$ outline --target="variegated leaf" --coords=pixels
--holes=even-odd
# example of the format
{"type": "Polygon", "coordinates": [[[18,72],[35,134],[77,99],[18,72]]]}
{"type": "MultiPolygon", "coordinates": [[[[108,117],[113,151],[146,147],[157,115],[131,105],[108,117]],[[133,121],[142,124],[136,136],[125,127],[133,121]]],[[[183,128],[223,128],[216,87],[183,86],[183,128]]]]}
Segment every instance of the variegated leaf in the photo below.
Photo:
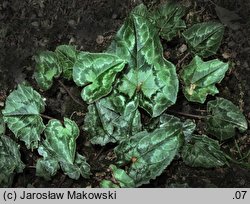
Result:
{"type": "Polygon", "coordinates": [[[152,179],[160,175],[163,171],[172,161],[179,150],[179,148],[183,139],[182,128],[182,124],[173,122],[175,123],[166,125],[165,127],[159,128],[150,133],[146,131],[140,132],[134,135],[128,139],[123,141],[115,148],[115,152],[118,160],[117,165],[129,165],[127,171],[127,175],[133,179],[136,186],[148,183],[152,179]]]}
{"type": "Polygon", "coordinates": [[[195,102],[204,103],[208,94],[214,95],[218,93],[219,92],[215,85],[216,83],[220,83],[224,77],[226,72],[228,69],[228,63],[224,63],[216,59],[205,62],[198,56],[194,56],[196,57],[192,60],[190,64],[185,67],[184,68],[182,73],[181,76],[184,85],[183,90],[185,97],[190,101],[195,102]]]}
{"type": "Polygon", "coordinates": [[[207,110],[209,114],[206,123],[208,132],[217,138],[222,141],[230,138],[234,137],[236,128],[243,132],[247,130],[248,126],[247,120],[238,107],[236,106],[231,102],[225,99],[221,98],[217,98],[217,99],[213,101],[209,101],[207,105],[207,110]]]}
{"type": "Polygon", "coordinates": [[[202,22],[204,23],[199,23],[192,26],[190,28],[183,32],[183,35],[190,48],[193,53],[200,56],[201,57],[208,57],[215,54],[220,46],[222,38],[223,38],[224,31],[224,27],[222,24],[215,22],[202,22]]]}
{"type": "Polygon", "coordinates": [[[171,105],[175,103],[178,90],[178,81],[174,65],[163,58],[162,53],[163,51],[156,27],[144,16],[149,16],[149,13],[144,5],[140,5],[134,9],[124,24],[118,32],[114,40],[108,49],[108,53],[112,53],[117,55],[128,62],[128,66],[124,70],[118,82],[117,87],[118,92],[125,95],[130,100],[139,100],[139,106],[145,110],[154,117],[158,116],[171,105]]]}
{"type": "Polygon", "coordinates": [[[64,78],[71,80],[72,78],[73,72],[73,68],[77,58],[78,52],[73,46],[69,45],[61,45],[57,47],[55,51],[56,54],[58,59],[58,65],[62,71],[62,74],[64,78]]]}
{"type": "Polygon", "coordinates": [[[40,87],[45,90],[47,90],[52,86],[54,78],[59,77],[62,71],[61,67],[59,66],[58,59],[57,55],[53,52],[49,51],[44,51],[35,56],[34,58],[36,62],[36,69],[34,75],[35,79],[40,87]]]}
{"type": "Polygon", "coordinates": [[[126,62],[122,59],[115,55],[104,53],[80,53],[74,66],[73,73],[73,78],[75,82],[78,86],[85,86],[83,90],[81,95],[83,99],[89,103],[92,103],[97,100],[109,94],[112,90],[112,86],[115,80],[118,73],[122,71],[125,66],[126,62]]]}
{"type": "Polygon", "coordinates": [[[182,157],[185,163],[190,166],[195,167],[211,168],[216,167],[222,166],[228,163],[227,162],[227,161],[224,153],[220,150],[220,147],[219,142],[210,138],[205,135],[192,135],[190,142],[184,145],[182,151],[182,157]]]}
{"type": "Polygon", "coordinates": [[[7,97],[6,102],[5,108],[2,112],[4,117],[4,121],[7,123],[8,127],[15,135],[19,139],[25,142],[26,146],[33,149],[38,147],[38,142],[40,139],[40,135],[43,131],[45,127],[41,118],[40,113],[44,112],[45,104],[42,98],[38,92],[37,92],[31,87],[23,85],[18,85],[17,91],[15,90],[7,97]]]}
{"type": "Polygon", "coordinates": [[[127,101],[127,98],[117,94],[113,93],[108,97],[106,97],[96,102],[88,107],[88,112],[85,118],[84,128],[89,134],[89,138],[91,143],[95,144],[104,145],[111,142],[114,143],[122,140],[129,137],[129,136],[141,131],[141,120],[139,111],[137,110],[138,104],[134,101],[127,101]]]}
{"type": "Polygon", "coordinates": [[[177,3],[171,2],[166,2],[168,3],[161,4],[154,10],[153,11],[149,17],[150,18],[152,19],[153,23],[159,31],[159,35],[164,39],[168,41],[170,41],[173,37],[177,36],[178,32],[186,28],[185,21],[181,19],[185,14],[185,8],[181,5],[177,3]]]}
{"type": "Polygon", "coordinates": [[[19,145],[10,138],[4,135],[0,136],[0,186],[1,188],[6,187],[10,187],[12,183],[13,177],[15,173],[21,173],[23,170],[25,166],[21,160],[21,156],[19,150],[19,145]]]}
{"type": "Polygon", "coordinates": [[[84,177],[88,177],[90,173],[90,168],[86,161],[85,157],[76,153],[76,140],[79,134],[79,129],[76,123],[64,117],[64,125],[62,125],[60,121],[56,120],[57,119],[50,120],[44,132],[46,138],[43,142],[39,147],[38,151],[41,156],[43,156],[43,159],[39,159],[37,163],[36,170],[37,170],[36,174],[45,178],[48,179],[56,174],[57,170],[61,167],[65,174],[67,174],[70,178],[77,179],[82,175],[84,177]]]}

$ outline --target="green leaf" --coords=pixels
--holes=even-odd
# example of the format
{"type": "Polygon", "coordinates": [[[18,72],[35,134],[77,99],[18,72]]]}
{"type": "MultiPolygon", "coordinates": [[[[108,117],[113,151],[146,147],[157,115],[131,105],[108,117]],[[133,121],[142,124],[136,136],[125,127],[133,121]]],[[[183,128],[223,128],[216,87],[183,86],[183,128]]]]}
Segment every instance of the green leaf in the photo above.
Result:
{"type": "Polygon", "coordinates": [[[207,110],[210,115],[208,117],[206,123],[208,132],[217,138],[222,141],[230,138],[234,137],[235,133],[235,128],[239,129],[242,133],[248,129],[248,124],[246,119],[242,113],[237,106],[236,106],[231,102],[225,99],[221,98],[217,98],[217,99],[213,101],[209,101],[207,105],[207,110]]]}
{"type": "Polygon", "coordinates": [[[112,172],[113,177],[116,182],[116,184],[111,181],[103,180],[100,184],[101,187],[104,188],[120,188],[118,187],[125,188],[131,188],[135,187],[135,184],[133,179],[129,176],[128,175],[123,169],[118,168],[114,165],[110,165],[110,168],[112,172]]]}
{"type": "Polygon", "coordinates": [[[105,179],[100,182],[100,187],[103,188],[119,188],[120,186],[116,184],[115,185],[112,181],[108,180],[105,180],[105,179]]]}
{"type": "Polygon", "coordinates": [[[190,142],[184,145],[182,151],[182,157],[185,163],[186,164],[192,167],[197,167],[210,168],[222,166],[228,163],[227,162],[227,161],[224,153],[220,150],[220,147],[219,142],[210,138],[205,135],[200,136],[198,135],[193,135],[190,142]]]}
{"type": "Polygon", "coordinates": [[[183,133],[185,137],[185,141],[188,142],[189,142],[192,136],[192,135],[196,128],[196,125],[192,120],[188,119],[185,121],[184,120],[183,127],[183,133]]]}
{"type": "Polygon", "coordinates": [[[85,86],[81,94],[82,98],[89,103],[91,103],[109,94],[112,90],[112,86],[116,78],[116,75],[124,69],[126,62],[122,59],[115,55],[110,54],[106,53],[80,53],[74,66],[73,73],[73,78],[75,82],[78,86],[85,86]]]}
{"type": "Polygon", "coordinates": [[[20,139],[20,140],[24,141],[28,149],[32,148],[33,149],[38,147],[38,141],[40,141],[40,135],[43,131],[45,127],[41,118],[40,113],[44,112],[45,104],[42,98],[38,92],[37,92],[31,87],[23,85],[18,85],[17,91],[15,90],[7,97],[5,109],[2,112],[4,116],[4,120],[7,124],[9,129],[15,134],[16,138],[20,139]]]}
{"type": "Polygon", "coordinates": [[[0,136],[0,187],[10,187],[12,183],[13,177],[15,173],[21,173],[23,170],[25,166],[21,160],[21,156],[19,150],[19,145],[10,138],[6,136],[0,136]]]}
{"type": "Polygon", "coordinates": [[[223,38],[224,31],[224,27],[222,24],[215,22],[202,22],[204,23],[199,23],[194,25],[185,31],[183,32],[183,36],[190,47],[190,48],[193,53],[198,55],[202,57],[208,57],[215,54],[220,46],[222,38],[223,38]]]}
{"type": "Polygon", "coordinates": [[[181,19],[185,14],[185,8],[179,4],[171,2],[164,3],[166,4],[161,5],[151,13],[152,19],[154,24],[157,28],[159,31],[159,35],[164,39],[168,41],[169,41],[178,34],[178,32],[186,28],[185,22],[181,19]]]}
{"type": "Polygon", "coordinates": [[[73,68],[76,61],[78,52],[77,51],[75,48],[75,47],[68,45],[61,45],[56,48],[55,52],[57,56],[59,65],[61,70],[62,70],[63,77],[69,80],[73,79],[72,78],[73,72],[73,68]]]}
{"type": "Polygon", "coordinates": [[[171,163],[175,156],[178,152],[183,135],[182,134],[182,128],[181,124],[177,123],[173,123],[157,129],[150,133],[146,131],[141,132],[136,134],[128,139],[123,141],[115,148],[115,152],[118,160],[117,165],[123,165],[130,164],[127,170],[127,175],[132,178],[137,186],[148,183],[152,179],[153,179],[162,173],[165,168],[171,163]]]}
{"type": "Polygon", "coordinates": [[[224,63],[216,59],[205,62],[198,56],[194,56],[196,57],[191,61],[191,63],[185,67],[181,75],[182,80],[184,85],[183,90],[185,97],[190,101],[195,102],[204,103],[208,94],[214,95],[218,93],[219,92],[217,88],[215,86],[216,83],[220,83],[223,78],[224,78],[225,74],[228,69],[228,63],[224,63]]]}
{"type": "Polygon", "coordinates": [[[36,175],[48,179],[56,174],[57,170],[61,167],[65,174],[67,174],[70,178],[74,179],[78,179],[81,175],[86,178],[90,175],[90,168],[86,161],[86,158],[81,155],[76,154],[76,140],[79,134],[79,129],[76,123],[64,117],[64,125],[62,125],[60,121],[56,120],[57,119],[50,120],[44,132],[46,138],[40,146],[39,145],[38,152],[44,158],[38,160],[36,168],[37,170],[36,175]]]}
{"type": "Polygon", "coordinates": [[[34,75],[35,79],[37,82],[40,88],[47,90],[52,86],[53,82],[53,78],[55,78],[59,77],[62,71],[62,70],[58,63],[58,59],[57,55],[53,52],[49,51],[45,51],[43,52],[42,52],[36,56],[34,58],[36,62],[36,69],[34,75]]]}
{"type": "Polygon", "coordinates": [[[158,116],[171,105],[175,103],[178,90],[178,81],[175,68],[173,64],[165,60],[162,55],[163,49],[158,34],[157,30],[153,24],[145,17],[150,15],[145,6],[143,5],[138,5],[132,12],[124,24],[118,32],[114,40],[108,49],[108,53],[112,53],[117,55],[128,62],[128,66],[122,71],[124,72],[117,83],[116,90],[123,95],[124,95],[131,100],[139,100],[139,106],[145,110],[154,117],[158,116]]]}
{"type": "Polygon", "coordinates": [[[0,111],[0,136],[4,135],[5,133],[5,125],[2,114],[0,111]]]}
{"type": "Polygon", "coordinates": [[[89,133],[89,138],[91,143],[95,144],[104,145],[108,143],[114,143],[122,140],[129,137],[129,136],[141,131],[141,120],[139,111],[137,110],[138,104],[134,101],[126,101],[126,98],[120,95],[114,93],[107,97],[106,97],[96,102],[88,107],[88,112],[85,117],[84,127],[85,131],[89,133]]]}

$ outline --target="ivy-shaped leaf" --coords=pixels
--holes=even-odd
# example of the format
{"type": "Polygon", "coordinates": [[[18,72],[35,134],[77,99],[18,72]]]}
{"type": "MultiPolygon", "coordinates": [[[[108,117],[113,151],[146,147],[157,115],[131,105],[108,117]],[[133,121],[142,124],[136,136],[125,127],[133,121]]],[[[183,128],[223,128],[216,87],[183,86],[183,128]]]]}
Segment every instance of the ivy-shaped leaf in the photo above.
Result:
{"type": "Polygon", "coordinates": [[[78,179],[81,175],[87,179],[90,174],[90,168],[86,161],[85,157],[76,153],[76,140],[79,134],[79,129],[76,123],[64,117],[64,125],[62,125],[60,121],[56,120],[57,119],[50,120],[44,132],[46,138],[40,146],[39,145],[38,151],[41,156],[43,156],[43,159],[39,159],[36,166],[36,175],[43,177],[46,179],[50,179],[50,177],[55,175],[60,166],[66,175],[67,174],[70,178],[74,179],[78,179]]]}
{"type": "Polygon", "coordinates": [[[75,82],[78,86],[85,86],[81,94],[82,98],[89,103],[91,103],[109,94],[112,90],[112,86],[116,78],[116,75],[124,69],[126,62],[122,59],[115,55],[110,54],[106,53],[80,53],[75,64],[73,71],[73,78],[75,82]]]}
{"type": "Polygon", "coordinates": [[[159,35],[164,39],[168,41],[169,41],[174,37],[176,36],[178,32],[186,28],[185,21],[181,19],[185,14],[185,8],[179,4],[171,2],[168,2],[158,7],[158,8],[154,10],[150,16],[150,18],[152,18],[154,24],[157,28],[159,31],[159,35]]]}
{"type": "Polygon", "coordinates": [[[0,136],[0,187],[10,187],[12,183],[13,177],[15,173],[21,173],[23,170],[25,166],[21,160],[21,156],[19,150],[19,145],[10,138],[4,135],[0,136]]]}
{"type": "Polygon", "coordinates": [[[110,165],[109,169],[110,168],[112,172],[112,175],[116,183],[116,185],[114,182],[107,180],[105,180],[101,181],[100,186],[100,187],[105,188],[120,188],[118,187],[125,188],[131,188],[135,187],[135,184],[133,179],[129,176],[128,176],[126,172],[122,169],[117,168],[115,165],[110,165]]]}
{"type": "Polygon", "coordinates": [[[85,117],[85,121],[84,126],[85,131],[89,133],[89,138],[91,143],[95,144],[104,145],[108,143],[114,143],[122,140],[129,137],[129,136],[141,131],[141,120],[139,111],[137,110],[138,104],[134,101],[126,101],[126,98],[120,95],[114,93],[107,97],[106,97],[96,102],[88,107],[88,112],[85,117]]]}
{"type": "Polygon", "coordinates": [[[56,48],[55,52],[57,56],[59,65],[62,72],[63,77],[69,80],[73,79],[72,78],[73,72],[73,68],[77,58],[78,52],[73,46],[69,45],[61,45],[56,48]]]}
{"type": "Polygon", "coordinates": [[[205,62],[198,56],[194,56],[196,57],[191,61],[191,63],[184,68],[182,73],[181,76],[184,85],[183,90],[185,97],[190,101],[202,103],[204,103],[208,94],[214,95],[218,93],[219,92],[217,88],[216,89],[215,84],[220,82],[224,78],[225,74],[228,69],[228,63],[224,63],[216,59],[205,62]]]}
{"type": "Polygon", "coordinates": [[[124,95],[131,100],[139,100],[139,106],[145,110],[154,117],[158,116],[171,105],[175,103],[178,90],[178,81],[174,65],[164,59],[162,55],[163,51],[161,43],[158,34],[158,32],[154,25],[145,17],[150,15],[145,6],[143,5],[138,5],[132,12],[124,24],[118,32],[114,40],[108,49],[108,53],[112,53],[117,55],[128,62],[128,66],[124,70],[122,75],[121,75],[116,87],[119,93],[124,95]]]}
{"type": "Polygon", "coordinates": [[[47,90],[51,87],[53,83],[53,79],[59,77],[62,71],[62,70],[58,63],[58,59],[57,55],[53,52],[49,51],[44,51],[34,57],[36,64],[36,69],[34,75],[35,79],[37,82],[40,88],[47,90]]]}
{"type": "Polygon", "coordinates": [[[177,123],[172,123],[174,124],[169,124],[162,128],[159,128],[150,133],[146,131],[141,132],[136,134],[128,139],[123,141],[115,148],[115,152],[118,160],[117,165],[124,165],[129,164],[127,171],[127,175],[133,179],[136,186],[148,183],[152,179],[160,175],[163,171],[171,162],[174,158],[178,151],[183,137],[181,124],[177,123]]]}
{"type": "Polygon", "coordinates": [[[219,142],[210,138],[205,135],[200,136],[198,135],[193,135],[189,143],[188,143],[183,146],[182,153],[182,157],[185,163],[186,164],[192,167],[197,167],[210,168],[222,166],[228,163],[227,162],[227,161],[224,153],[220,150],[220,147],[219,142]]]}
{"type": "Polygon", "coordinates": [[[202,22],[204,23],[199,23],[194,25],[185,31],[184,30],[183,35],[190,48],[193,53],[205,58],[215,54],[220,46],[222,38],[223,38],[224,31],[224,27],[222,24],[215,22],[202,22]]]}
{"type": "Polygon", "coordinates": [[[20,140],[24,141],[28,149],[32,148],[33,149],[38,147],[38,141],[40,141],[40,135],[43,131],[45,127],[41,118],[40,113],[44,112],[45,104],[42,98],[38,92],[37,92],[31,87],[23,85],[18,85],[17,91],[16,89],[7,97],[6,102],[5,108],[2,112],[4,117],[4,120],[7,124],[9,129],[15,134],[16,138],[20,139],[20,140]]]}
{"type": "Polygon", "coordinates": [[[207,110],[210,115],[208,115],[206,123],[208,132],[217,138],[222,141],[230,138],[234,137],[235,133],[235,128],[239,129],[242,132],[246,131],[248,127],[248,124],[246,119],[242,113],[237,106],[236,106],[231,102],[225,99],[221,98],[217,98],[217,99],[213,101],[209,101],[207,105],[207,110]]]}

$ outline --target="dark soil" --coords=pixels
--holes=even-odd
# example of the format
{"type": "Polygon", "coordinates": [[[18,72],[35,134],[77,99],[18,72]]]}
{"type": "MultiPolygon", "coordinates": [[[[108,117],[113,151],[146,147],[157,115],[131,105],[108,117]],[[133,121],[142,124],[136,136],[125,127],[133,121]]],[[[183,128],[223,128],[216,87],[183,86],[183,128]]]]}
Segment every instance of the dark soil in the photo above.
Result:
{"type": "MultiPolygon", "coordinates": [[[[115,34],[132,8],[141,2],[143,2],[150,7],[159,4],[160,0],[143,1],[137,0],[75,0],[71,1],[65,0],[54,1],[50,0],[8,0],[0,2],[0,109],[3,104],[7,95],[14,89],[17,84],[25,80],[39,90],[32,76],[34,69],[33,55],[42,50],[54,50],[57,45],[68,44],[76,45],[78,49],[94,52],[99,52],[106,49],[115,34]]],[[[229,99],[241,108],[245,115],[250,120],[250,23],[250,2],[247,0],[215,1],[219,6],[232,10],[240,16],[237,29],[226,28],[225,34],[222,45],[217,57],[225,61],[231,61],[232,67],[223,81],[218,87],[220,91],[219,96],[229,99]]],[[[16,175],[12,187],[97,187],[100,181],[108,175],[108,166],[115,159],[112,152],[113,146],[100,147],[91,145],[82,132],[77,142],[77,151],[87,157],[92,169],[93,174],[89,180],[83,179],[77,181],[69,179],[61,171],[49,182],[35,176],[35,166],[38,156],[36,151],[32,152],[26,149],[24,145],[20,143],[21,147],[22,160],[27,166],[22,174],[16,175]]],[[[250,171],[242,166],[233,164],[227,167],[211,169],[190,168],[177,158],[163,173],[163,174],[144,187],[250,187],[250,171]]],[[[62,80],[67,90],[57,81],[48,92],[40,92],[47,100],[47,114],[58,119],[71,116],[81,126],[86,108],[74,102],[68,93],[67,89],[78,101],[80,91],[74,84],[62,80]]],[[[214,9],[214,4],[207,0],[200,1],[182,0],[181,3],[192,8],[186,20],[194,19],[204,21],[218,18],[214,9]]],[[[240,159],[240,153],[235,144],[237,142],[242,155],[247,154],[250,149],[250,130],[243,134],[238,133],[235,141],[229,141],[221,145],[224,150],[236,159],[240,159]]],[[[179,51],[184,42],[174,39],[170,44],[163,41],[164,53],[165,58],[170,57],[176,65],[185,55],[179,51]]],[[[189,104],[180,93],[179,102],[170,109],[196,115],[203,114],[199,110],[204,109],[205,105],[189,104]]],[[[200,134],[203,130],[203,122],[197,120],[200,134]]],[[[181,64],[186,64],[191,60],[187,57],[181,64]]],[[[244,160],[250,163],[250,155],[244,160]]],[[[9,131],[8,135],[12,136],[9,131]]]]}

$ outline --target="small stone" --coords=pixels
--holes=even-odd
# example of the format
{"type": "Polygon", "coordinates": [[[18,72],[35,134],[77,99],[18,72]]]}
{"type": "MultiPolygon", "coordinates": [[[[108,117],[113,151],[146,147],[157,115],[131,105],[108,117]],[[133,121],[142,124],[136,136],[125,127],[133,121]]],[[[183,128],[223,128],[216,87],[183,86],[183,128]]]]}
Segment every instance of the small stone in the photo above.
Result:
{"type": "Polygon", "coordinates": [[[164,57],[165,59],[169,59],[171,54],[169,51],[164,51],[164,57]]]}
{"type": "Polygon", "coordinates": [[[117,18],[117,14],[114,13],[112,16],[112,19],[116,19],[117,18]]]}
{"type": "Polygon", "coordinates": [[[102,35],[98,35],[96,39],[96,43],[98,44],[102,44],[104,41],[104,37],[102,35]]]}
{"type": "Polygon", "coordinates": [[[231,56],[231,54],[227,52],[224,52],[222,55],[224,59],[229,59],[231,56]]]}
{"type": "Polygon", "coordinates": [[[68,23],[71,27],[75,27],[76,25],[76,21],[72,19],[68,21],[68,23]]]}
{"type": "Polygon", "coordinates": [[[187,45],[186,44],[182,44],[180,48],[179,49],[178,48],[179,52],[184,53],[187,49],[187,45]]]}
{"type": "Polygon", "coordinates": [[[34,27],[39,27],[39,22],[35,21],[30,24],[34,27]]]}
{"type": "Polygon", "coordinates": [[[244,66],[242,67],[247,69],[249,66],[247,61],[245,61],[242,66],[244,66]]]}

